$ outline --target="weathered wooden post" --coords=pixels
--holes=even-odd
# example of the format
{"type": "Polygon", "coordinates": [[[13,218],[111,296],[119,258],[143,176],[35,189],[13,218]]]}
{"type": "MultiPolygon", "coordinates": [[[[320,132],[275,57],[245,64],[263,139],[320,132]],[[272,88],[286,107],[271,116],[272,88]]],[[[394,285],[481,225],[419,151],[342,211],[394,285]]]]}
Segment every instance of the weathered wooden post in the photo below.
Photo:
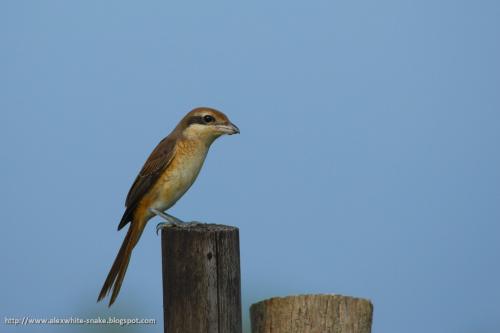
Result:
{"type": "Polygon", "coordinates": [[[212,224],[197,224],[184,227],[170,227],[162,230],[163,297],[164,315],[164,333],[241,333],[242,329],[241,314],[241,293],[239,247],[239,231],[236,227],[212,224]]]}
{"type": "Polygon", "coordinates": [[[302,295],[300,296],[277,297],[253,304],[250,309],[252,333],[357,333],[371,333],[373,306],[368,300],[337,295],[302,295]]]}

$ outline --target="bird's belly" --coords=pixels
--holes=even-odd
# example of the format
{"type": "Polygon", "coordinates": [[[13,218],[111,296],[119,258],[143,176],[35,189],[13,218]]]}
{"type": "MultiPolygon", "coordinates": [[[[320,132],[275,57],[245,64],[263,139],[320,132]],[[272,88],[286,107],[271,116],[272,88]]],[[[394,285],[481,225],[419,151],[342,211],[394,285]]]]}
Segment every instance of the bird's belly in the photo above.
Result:
{"type": "Polygon", "coordinates": [[[173,160],[159,181],[158,196],[154,203],[155,208],[163,211],[173,206],[185,193],[189,189],[196,179],[202,167],[206,154],[195,154],[193,155],[180,157],[173,160]]]}

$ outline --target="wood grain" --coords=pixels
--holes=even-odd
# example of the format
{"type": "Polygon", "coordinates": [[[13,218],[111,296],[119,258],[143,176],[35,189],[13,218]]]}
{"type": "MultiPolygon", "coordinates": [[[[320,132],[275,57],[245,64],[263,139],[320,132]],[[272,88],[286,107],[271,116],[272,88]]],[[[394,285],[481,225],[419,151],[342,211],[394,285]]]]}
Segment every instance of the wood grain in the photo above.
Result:
{"type": "Polygon", "coordinates": [[[301,295],[295,296],[272,298],[252,305],[250,310],[252,333],[341,333],[371,333],[373,307],[370,301],[364,299],[335,295],[301,295]]]}
{"type": "Polygon", "coordinates": [[[237,228],[229,226],[210,224],[200,224],[181,228],[177,227],[162,229],[163,298],[164,304],[164,332],[173,333],[206,333],[241,333],[242,329],[241,318],[241,293],[239,247],[239,232],[237,228]]]}

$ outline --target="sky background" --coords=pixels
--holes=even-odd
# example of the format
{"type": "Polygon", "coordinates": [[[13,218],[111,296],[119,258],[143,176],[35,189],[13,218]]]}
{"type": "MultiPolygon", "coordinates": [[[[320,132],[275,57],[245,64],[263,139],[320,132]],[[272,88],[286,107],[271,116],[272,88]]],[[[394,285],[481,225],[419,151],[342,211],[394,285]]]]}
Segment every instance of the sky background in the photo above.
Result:
{"type": "Polygon", "coordinates": [[[191,108],[203,105],[223,110],[241,130],[240,136],[223,137],[214,143],[197,182],[170,212],[180,218],[239,226],[240,230],[243,313],[248,333],[248,306],[271,296],[311,293],[335,293],[371,299],[374,304],[373,333],[500,333],[500,5],[499,1],[388,1],[110,1],[3,1],[0,5],[0,193],[2,229],[0,233],[0,332],[95,332],[96,326],[7,326],[4,317],[80,317],[107,316],[156,318],[156,326],[104,327],[109,332],[162,332],[160,239],[153,230],[158,220],[152,220],[136,247],[117,303],[110,309],[95,300],[126,232],[116,232],[128,189],[151,150],[191,108]]]}

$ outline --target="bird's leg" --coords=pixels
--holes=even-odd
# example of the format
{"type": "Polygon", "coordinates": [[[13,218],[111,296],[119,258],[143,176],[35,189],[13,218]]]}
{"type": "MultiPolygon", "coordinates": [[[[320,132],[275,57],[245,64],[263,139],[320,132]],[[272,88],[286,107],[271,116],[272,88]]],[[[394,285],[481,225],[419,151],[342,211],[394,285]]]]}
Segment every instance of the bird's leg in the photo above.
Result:
{"type": "Polygon", "coordinates": [[[153,214],[157,215],[165,220],[166,222],[161,223],[157,224],[156,229],[156,230],[157,235],[159,230],[165,227],[173,226],[182,227],[186,225],[187,223],[171,215],[156,209],[152,208],[150,208],[150,210],[153,214]]]}
{"type": "Polygon", "coordinates": [[[184,224],[187,223],[177,218],[176,217],[165,212],[163,212],[153,208],[149,209],[155,214],[159,216],[171,224],[177,225],[178,224],[184,224]]]}
{"type": "Polygon", "coordinates": [[[158,235],[159,230],[163,228],[172,226],[181,227],[185,227],[202,224],[198,222],[185,222],[177,218],[176,217],[165,212],[163,212],[153,208],[150,208],[150,210],[153,214],[157,215],[165,220],[167,222],[164,222],[157,224],[156,228],[156,232],[158,235]]]}

